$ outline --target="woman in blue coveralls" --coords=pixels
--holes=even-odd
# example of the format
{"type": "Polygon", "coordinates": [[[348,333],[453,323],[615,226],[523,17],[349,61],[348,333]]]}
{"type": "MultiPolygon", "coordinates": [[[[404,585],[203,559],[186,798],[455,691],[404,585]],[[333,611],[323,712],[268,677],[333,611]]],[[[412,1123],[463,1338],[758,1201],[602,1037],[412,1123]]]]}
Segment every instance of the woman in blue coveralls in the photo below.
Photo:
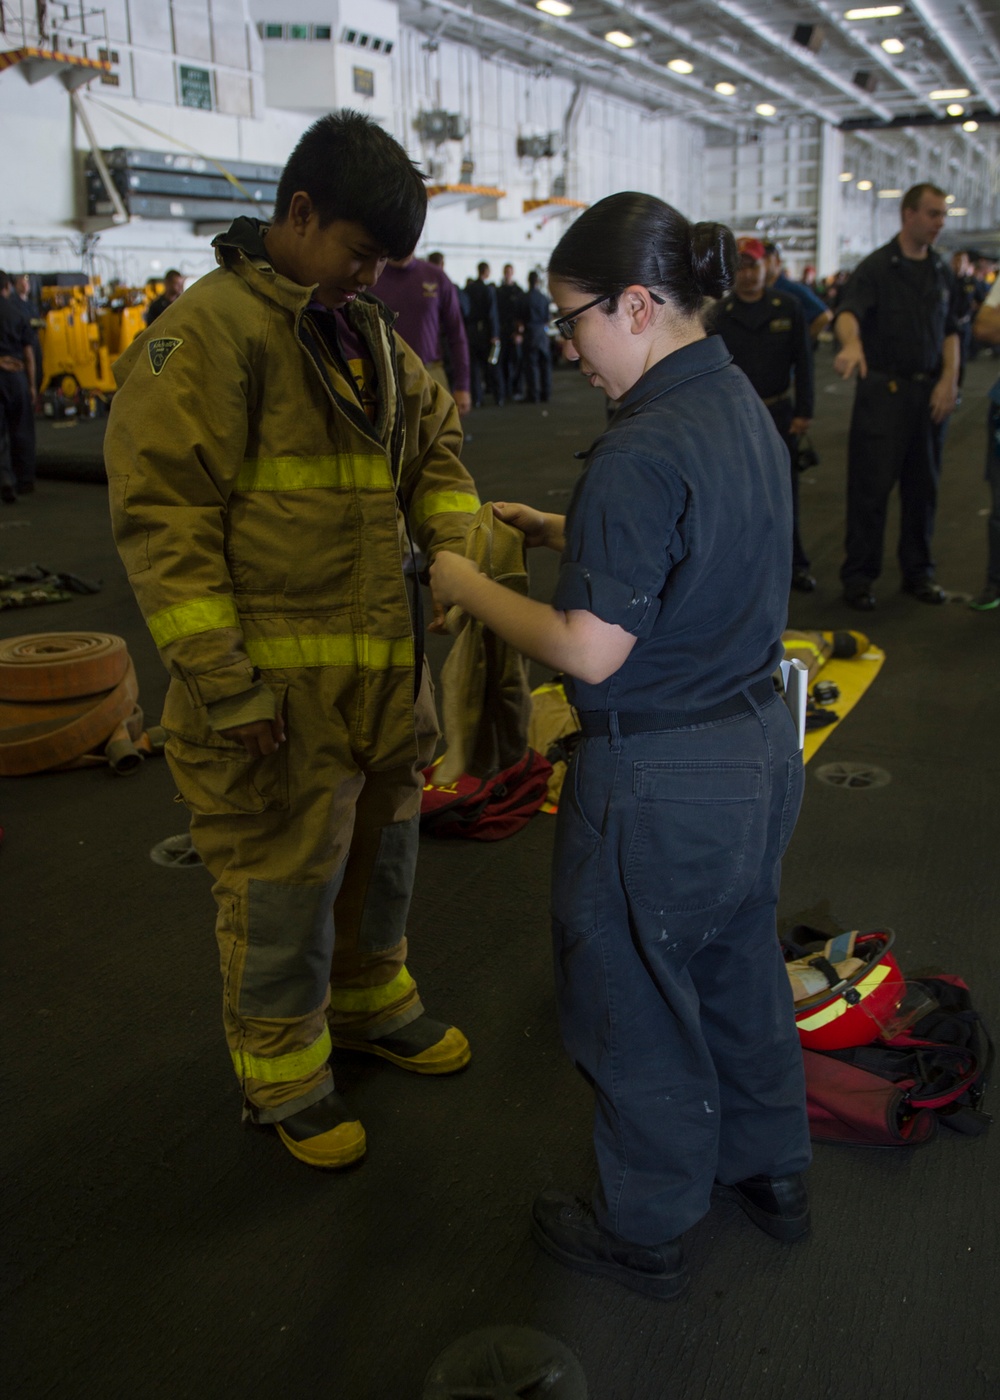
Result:
{"type": "Polygon", "coordinates": [[[553,253],[548,276],[568,359],[620,406],[592,449],[565,518],[503,503],[495,513],[524,531],[528,543],[560,550],[561,568],[552,606],[512,593],[454,554],[438,554],[430,575],[436,603],[460,606],[531,657],[564,673],[584,734],[565,781],[558,819],[552,898],[557,998],[564,1045],[595,1091],[598,1182],[592,1204],[549,1190],[534,1202],[532,1224],[538,1244],[565,1264],[661,1298],[675,1297],[688,1283],[679,1237],[708,1211],[713,1191],[727,1193],[770,1235],[791,1242],[810,1228],[803,1172],[810,1160],[802,1061],[775,920],[782,857],[803,795],[802,759],[791,718],[774,688],[790,581],[791,500],[786,454],[769,415],[718,337],[705,338],[703,299],[725,293],[737,259],[732,233],[718,224],[693,224],[655,197],[625,192],[600,201],[576,221],[553,253]]]}

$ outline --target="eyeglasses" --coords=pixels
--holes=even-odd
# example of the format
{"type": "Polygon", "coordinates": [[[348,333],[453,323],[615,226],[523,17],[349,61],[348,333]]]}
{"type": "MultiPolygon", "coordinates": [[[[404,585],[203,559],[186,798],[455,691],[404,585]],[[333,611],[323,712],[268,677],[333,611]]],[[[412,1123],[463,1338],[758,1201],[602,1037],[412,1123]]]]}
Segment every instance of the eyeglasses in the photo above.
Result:
{"type": "MultiPolygon", "coordinates": [[[[620,295],[620,291],[601,296],[579,308],[563,316],[555,318],[552,323],[561,337],[566,340],[571,340],[575,332],[575,326],[577,321],[583,313],[620,295]]],[[[648,289],[652,300],[659,305],[665,304],[665,298],[648,289]]]]}

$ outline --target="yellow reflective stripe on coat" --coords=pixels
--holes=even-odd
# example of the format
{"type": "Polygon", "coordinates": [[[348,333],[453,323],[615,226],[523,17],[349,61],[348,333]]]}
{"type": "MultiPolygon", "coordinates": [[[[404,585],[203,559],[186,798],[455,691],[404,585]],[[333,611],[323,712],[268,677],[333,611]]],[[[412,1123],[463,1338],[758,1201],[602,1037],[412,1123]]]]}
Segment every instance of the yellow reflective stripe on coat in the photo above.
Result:
{"type": "Polygon", "coordinates": [[[386,670],[396,668],[412,668],[416,662],[413,637],[389,640],[371,637],[364,634],[343,634],[339,635],[310,635],[275,637],[248,637],[245,642],[246,652],[253,664],[263,669],[282,669],[298,667],[353,666],[373,670],[386,670]]]}
{"type": "Polygon", "coordinates": [[[402,998],[416,986],[405,965],[391,982],[377,987],[352,989],[331,987],[330,1009],[343,1012],[361,1012],[381,1010],[402,998]]]}
{"type": "Polygon", "coordinates": [[[245,1051],[232,1051],[232,1058],[236,1072],[241,1080],[252,1079],[269,1083],[278,1083],[294,1081],[305,1078],[325,1063],[332,1049],[329,1027],[325,1026],[317,1041],[305,1049],[277,1056],[266,1057],[251,1054],[245,1051]]]}
{"type": "Polygon", "coordinates": [[[240,628],[240,621],[235,602],[231,596],[210,596],[162,609],[152,614],[146,621],[154,641],[159,648],[175,640],[219,628],[240,628]]]}
{"type": "Polygon", "coordinates": [[[450,512],[477,513],[481,504],[476,494],[460,492],[431,492],[421,498],[413,507],[409,515],[414,526],[418,526],[435,514],[450,512]]]}
{"type": "Polygon", "coordinates": [[[341,490],[392,490],[394,485],[386,457],[377,454],[340,453],[333,455],[313,456],[286,456],[245,460],[234,487],[240,491],[276,491],[330,488],[341,490]]]}
{"type": "MultiPolygon", "coordinates": [[[[796,1018],[797,1030],[802,1031],[812,1031],[818,1029],[843,1015],[850,1005],[841,995],[827,1005],[822,1007],[813,1014],[804,1019],[796,1018]]],[[[884,981],[890,974],[890,969],[884,962],[878,964],[866,977],[856,984],[856,989],[863,999],[866,996],[884,981]]]]}

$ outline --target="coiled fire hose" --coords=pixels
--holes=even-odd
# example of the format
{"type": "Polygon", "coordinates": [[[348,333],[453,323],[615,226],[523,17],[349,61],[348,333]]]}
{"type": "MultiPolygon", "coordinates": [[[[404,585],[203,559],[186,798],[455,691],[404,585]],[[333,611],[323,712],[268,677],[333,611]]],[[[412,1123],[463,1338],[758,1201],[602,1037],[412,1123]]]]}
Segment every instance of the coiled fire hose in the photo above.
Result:
{"type": "Polygon", "coordinates": [[[108,763],[117,774],[135,772],[145,754],[162,751],[164,734],[158,726],[145,731],[135,672],[123,638],[109,634],[80,632],[52,632],[27,635],[0,641],[0,775],[13,776],[108,763]]]}

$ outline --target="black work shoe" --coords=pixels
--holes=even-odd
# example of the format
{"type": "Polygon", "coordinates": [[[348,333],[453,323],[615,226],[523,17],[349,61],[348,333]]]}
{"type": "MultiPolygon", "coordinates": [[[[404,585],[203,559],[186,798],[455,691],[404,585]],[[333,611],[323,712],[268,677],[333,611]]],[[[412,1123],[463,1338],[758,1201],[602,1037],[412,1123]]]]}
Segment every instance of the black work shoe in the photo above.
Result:
{"type": "Polygon", "coordinates": [[[867,589],[844,591],[843,600],[846,605],[860,611],[873,611],[876,606],[876,597],[867,589]]]}
{"type": "Polygon", "coordinates": [[[817,580],[805,569],[798,569],[793,571],[791,581],[791,588],[796,591],[803,593],[809,593],[815,591],[817,587],[817,580]]]}
{"type": "Polygon", "coordinates": [[[735,1199],[754,1224],[774,1238],[790,1244],[808,1234],[810,1227],[809,1203],[803,1174],[799,1173],[783,1177],[774,1178],[763,1175],[757,1175],[732,1185],[717,1188],[718,1193],[735,1199]]]}
{"type": "Polygon", "coordinates": [[[540,1247],[564,1265],[577,1271],[606,1276],[637,1292],[663,1299],[672,1299],[680,1295],[689,1283],[680,1240],[676,1239],[654,1247],[630,1243],[603,1230],[598,1224],[591,1208],[577,1197],[555,1191],[546,1191],[536,1198],[532,1208],[531,1224],[533,1236],[540,1247]]]}
{"type": "Polygon", "coordinates": [[[904,581],[902,585],[902,590],[916,598],[920,602],[932,605],[940,605],[947,602],[948,596],[945,590],[928,577],[914,580],[904,581]]]}
{"type": "Polygon", "coordinates": [[[457,1028],[432,1020],[425,1013],[404,1027],[381,1037],[366,1039],[351,1037],[331,1026],[331,1043],[335,1047],[378,1056],[412,1072],[424,1074],[443,1075],[452,1073],[464,1067],[472,1057],[467,1038],[457,1028]]]}
{"type": "Polygon", "coordinates": [[[332,1092],[323,1099],[274,1124],[278,1136],[294,1157],[316,1167],[334,1169],[349,1165],[364,1156],[366,1149],[365,1130],[338,1093],[332,1092]]]}

